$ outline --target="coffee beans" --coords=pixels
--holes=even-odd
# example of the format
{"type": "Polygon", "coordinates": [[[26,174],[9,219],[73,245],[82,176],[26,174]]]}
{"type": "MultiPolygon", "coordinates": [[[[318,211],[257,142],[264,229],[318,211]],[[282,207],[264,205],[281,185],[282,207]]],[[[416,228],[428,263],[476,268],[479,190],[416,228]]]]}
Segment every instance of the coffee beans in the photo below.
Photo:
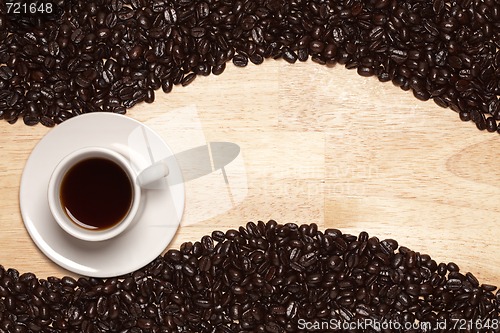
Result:
{"type": "MultiPolygon", "coordinates": [[[[435,327],[447,321],[493,323],[490,327],[483,327],[479,332],[497,332],[500,318],[500,292],[495,286],[480,283],[471,272],[462,274],[456,263],[437,263],[428,256],[401,246],[393,239],[380,240],[362,231],[358,236],[344,234],[335,228],[320,232],[315,224],[279,224],[274,221],[266,223],[260,221],[223,232],[217,230],[195,242],[182,243],[179,250],[171,249],[143,268],[124,276],[106,279],[70,277],[39,279],[32,273],[20,274],[17,270],[0,268],[0,329],[10,332],[98,332],[102,331],[135,332],[303,332],[304,323],[334,322],[339,324],[396,323],[418,327],[410,332],[429,332],[428,328],[416,324],[421,323],[435,327]]],[[[452,327],[446,327],[445,332],[456,332],[452,327]]]]}
{"type": "Polygon", "coordinates": [[[223,1],[153,0],[70,1],[54,0],[52,13],[43,16],[15,15],[0,12],[0,118],[14,124],[21,117],[27,125],[41,123],[45,126],[52,126],[81,113],[101,111],[123,113],[137,103],[154,101],[154,90],[161,88],[166,94],[176,85],[187,86],[198,75],[221,75],[228,61],[239,67],[260,63],[269,58],[281,58],[291,64],[311,58],[316,63],[326,65],[341,64],[363,76],[376,76],[380,82],[391,81],[403,90],[411,90],[416,98],[424,101],[432,98],[440,107],[449,107],[458,112],[461,120],[474,122],[479,129],[498,133],[500,83],[499,79],[500,47],[500,4],[495,1],[452,1],[436,0],[419,2],[376,0],[363,3],[340,1],[333,3],[287,0],[283,3],[243,0],[230,4],[223,1]]]}

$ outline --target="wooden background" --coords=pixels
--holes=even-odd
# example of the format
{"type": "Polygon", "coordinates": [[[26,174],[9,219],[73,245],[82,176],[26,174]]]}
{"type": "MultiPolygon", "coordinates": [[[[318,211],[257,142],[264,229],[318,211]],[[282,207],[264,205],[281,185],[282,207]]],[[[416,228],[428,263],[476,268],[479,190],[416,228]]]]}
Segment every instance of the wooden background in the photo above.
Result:
{"type": "MultiPolygon", "coordinates": [[[[422,102],[389,83],[381,84],[374,78],[363,78],[341,66],[328,68],[309,61],[292,65],[282,61],[270,60],[259,66],[250,65],[246,68],[237,68],[230,64],[221,76],[199,77],[188,87],[177,87],[169,94],[158,91],[155,103],[135,106],[126,114],[154,128],[177,153],[188,146],[191,140],[226,141],[239,145],[241,151],[233,171],[228,172],[230,189],[213,185],[221,176],[217,171],[205,178],[187,182],[185,216],[171,246],[177,249],[183,241],[194,241],[216,229],[223,230],[237,227],[251,221],[275,219],[279,222],[317,223],[321,229],[334,228],[356,235],[363,230],[381,239],[394,238],[402,245],[429,255],[438,262],[456,262],[464,272],[471,270],[482,283],[500,285],[500,204],[500,156],[500,136],[478,131],[473,123],[462,123],[452,110],[439,108],[432,101],[422,102]],[[218,199],[227,197],[225,190],[232,192],[229,204],[218,199]]],[[[49,129],[41,126],[27,127],[20,121],[13,126],[1,121],[0,126],[0,201],[0,264],[23,272],[32,271],[39,277],[73,275],[54,264],[37,249],[24,228],[19,207],[19,185],[24,165],[32,149],[49,129]]]]}

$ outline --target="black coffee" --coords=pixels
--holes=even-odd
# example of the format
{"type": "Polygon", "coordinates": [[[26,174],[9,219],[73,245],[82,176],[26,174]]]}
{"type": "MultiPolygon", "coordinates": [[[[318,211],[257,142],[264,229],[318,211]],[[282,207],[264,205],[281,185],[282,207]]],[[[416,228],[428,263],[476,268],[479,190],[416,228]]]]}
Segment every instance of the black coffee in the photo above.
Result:
{"type": "Polygon", "coordinates": [[[72,221],[84,228],[98,230],[110,228],[118,223],[127,215],[132,203],[132,185],[130,179],[125,171],[119,165],[112,161],[104,158],[89,158],[78,163],[69,169],[62,181],[60,191],[60,198],[63,208],[72,221]]]}

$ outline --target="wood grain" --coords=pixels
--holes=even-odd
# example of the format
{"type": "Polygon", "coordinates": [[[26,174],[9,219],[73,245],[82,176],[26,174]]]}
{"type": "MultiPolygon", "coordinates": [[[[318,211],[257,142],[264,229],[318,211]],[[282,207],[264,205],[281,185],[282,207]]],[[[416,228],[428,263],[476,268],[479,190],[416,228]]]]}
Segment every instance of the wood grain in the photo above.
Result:
{"type": "MultiPolygon", "coordinates": [[[[126,114],[154,128],[177,153],[199,143],[223,141],[235,143],[240,147],[239,164],[226,171],[226,182],[221,170],[186,183],[186,215],[171,245],[177,248],[183,241],[194,241],[215,229],[235,228],[250,221],[275,219],[279,222],[317,223],[320,228],[338,228],[347,233],[356,234],[364,230],[381,239],[394,238],[402,245],[431,256],[439,262],[456,262],[463,271],[471,271],[484,283],[500,285],[500,208],[497,204],[500,194],[500,170],[497,163],[500,140],[498,135],[478,131],[472,123],[462,123],[453,111],[437,107],[433,102],[422,102],[389,83],[382,84],[373,78],[366,79],[339,66],[329,68],[309,62],[291,65],[281,61],[266,61],[263,65],[237,68],[230,64],[221,76],[199,77],[188,87],[175,87],[172,93],[165,95],[159,90],[154,104],[140,104],[126,114]]],[[[0,264],[35,273],[40,277],[69,274],[54,264],[37,249],[24,228],[19,208],[19,184],[25,162],[34,146],[50,130],[40,125],[30,128],[20,122],[11,126],[5,122],[0,125],[0,167],[2,208],[0,212],[0,264]]]]}

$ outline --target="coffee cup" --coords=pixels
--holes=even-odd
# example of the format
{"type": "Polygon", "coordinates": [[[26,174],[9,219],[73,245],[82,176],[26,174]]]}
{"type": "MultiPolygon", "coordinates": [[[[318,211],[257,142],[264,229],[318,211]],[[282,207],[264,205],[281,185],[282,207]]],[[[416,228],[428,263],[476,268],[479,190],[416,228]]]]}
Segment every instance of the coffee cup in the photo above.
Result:
{"type": "Polygon", "coordinates": [[[63,158],[55,168],[50,178],[48,188],[48,201],[50,210],[55,220],[64,231],[76,238],[86,241],[103,241],[118,236],[130,227],[139,210],[141,203],[141,194],[148,184],[168,175],[168,167],[164,160],[153,164],[139,172],[135,171],[129,158],[117,151],[109,148],[99,147],[85,147],[70,153],[63,158]]]}

